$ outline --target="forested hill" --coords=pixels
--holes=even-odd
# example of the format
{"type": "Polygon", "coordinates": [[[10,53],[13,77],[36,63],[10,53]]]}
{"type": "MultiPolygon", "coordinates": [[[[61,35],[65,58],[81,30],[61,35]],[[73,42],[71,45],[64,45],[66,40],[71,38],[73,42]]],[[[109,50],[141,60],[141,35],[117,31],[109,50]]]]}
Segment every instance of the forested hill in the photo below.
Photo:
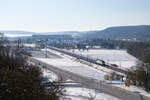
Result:
{"type": "Polygon", "coordinates": [[[0,31],[0,33],[9,34],[24,34],[29,35],[29,34],[33,35],[33,34],[50,35],[65,35],[63,34],[72,35],[76,35],[80,37],[80,36],[85,39],[98,38],[109,39],[107,38],[112,39],[134,39],[136,38],[138,40],[150,40],[150,25],[142,25],[138,26],[126,26],[110,27],[103,30],[91,31],[82,32],[78,31],[73,31],[57,32],[38,32],[40,33],[34,32],[18,31],[0,31]]]}
{"type": "Polygon", "coordinates": [[[84,33],[83,36],[83,37],[88,38],[103,38],[118,39],[131,39],[135,38],[141,40],[150,40],[150,25],[143,25],[139,26],[126,26],[112,27],[99,31],[89,31],[84,33]]]}

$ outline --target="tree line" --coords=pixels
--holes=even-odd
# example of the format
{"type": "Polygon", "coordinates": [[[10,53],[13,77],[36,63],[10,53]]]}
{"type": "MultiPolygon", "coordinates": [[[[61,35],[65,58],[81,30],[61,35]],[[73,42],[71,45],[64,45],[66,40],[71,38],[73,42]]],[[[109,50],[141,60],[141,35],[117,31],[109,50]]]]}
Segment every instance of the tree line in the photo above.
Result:
{"type": "Polygon", "coordinates": [[[127,74],[127,79],[130,80],[131,80],[131,82],[135,85],[143,87],[146,91],[150,91],[150,42],[131,42],[133,43],[129,43],[127,47],[127,52],[132,55],[139,59],[140,61],[139,60],[135,68],[130,70],[129,71],[127,74]]]}
{"type": "Polygon", "coordinates": [[[150,42],[130,42],[132,43],[128,43],[127,48],[127,52],[132,55],[141,60],[145,63],[150,63],[150,42]]]}

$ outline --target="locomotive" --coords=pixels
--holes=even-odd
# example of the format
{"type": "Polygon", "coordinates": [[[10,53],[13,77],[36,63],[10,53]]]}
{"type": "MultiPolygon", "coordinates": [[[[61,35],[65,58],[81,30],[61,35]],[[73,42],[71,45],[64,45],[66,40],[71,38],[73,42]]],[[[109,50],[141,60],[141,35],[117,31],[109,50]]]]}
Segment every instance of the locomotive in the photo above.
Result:
{"type": "Polygon", "coordinates": [[[105,66],[105,64],[106,66],[105,61],[98,59],[96,60],[96,64],[101,64],[99,65],[105,66]]]}

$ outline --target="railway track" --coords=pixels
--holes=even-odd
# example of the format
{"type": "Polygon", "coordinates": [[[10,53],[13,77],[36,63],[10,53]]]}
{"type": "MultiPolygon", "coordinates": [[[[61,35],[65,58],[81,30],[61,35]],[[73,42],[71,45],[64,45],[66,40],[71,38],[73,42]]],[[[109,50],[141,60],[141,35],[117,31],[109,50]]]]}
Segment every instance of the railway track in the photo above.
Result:
{"type": "MultiPolygon", "coordinates": [[[[75,58],[83,60],[94,64],[99,65],[101,66],[115,71],[118,72],[125,74],[127,73],[127,71],[116,67],[111,65],[105,64],[107,63],[103,64],[97,63],[98,62],[94,59],[87,57],[83,56],[73,53],[66,51],[53,47],[48,46],[50,47],[47,48],[60,52],[61,53],[63,53],[70,56],[75,57],[75,58]]],[[[102,61],[102,60],[101,59],[101,61],[102,61]]]]}

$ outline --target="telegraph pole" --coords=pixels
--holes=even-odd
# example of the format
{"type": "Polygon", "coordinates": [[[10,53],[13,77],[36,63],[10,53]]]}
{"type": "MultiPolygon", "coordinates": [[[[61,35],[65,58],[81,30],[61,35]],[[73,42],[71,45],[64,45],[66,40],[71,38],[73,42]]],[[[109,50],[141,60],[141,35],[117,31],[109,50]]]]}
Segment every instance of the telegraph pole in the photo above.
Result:
{"type": "Polygon", "coordinates": [[[45,58],[47,58],[47,39],[45,44],[46,52],[45,58]]]}

